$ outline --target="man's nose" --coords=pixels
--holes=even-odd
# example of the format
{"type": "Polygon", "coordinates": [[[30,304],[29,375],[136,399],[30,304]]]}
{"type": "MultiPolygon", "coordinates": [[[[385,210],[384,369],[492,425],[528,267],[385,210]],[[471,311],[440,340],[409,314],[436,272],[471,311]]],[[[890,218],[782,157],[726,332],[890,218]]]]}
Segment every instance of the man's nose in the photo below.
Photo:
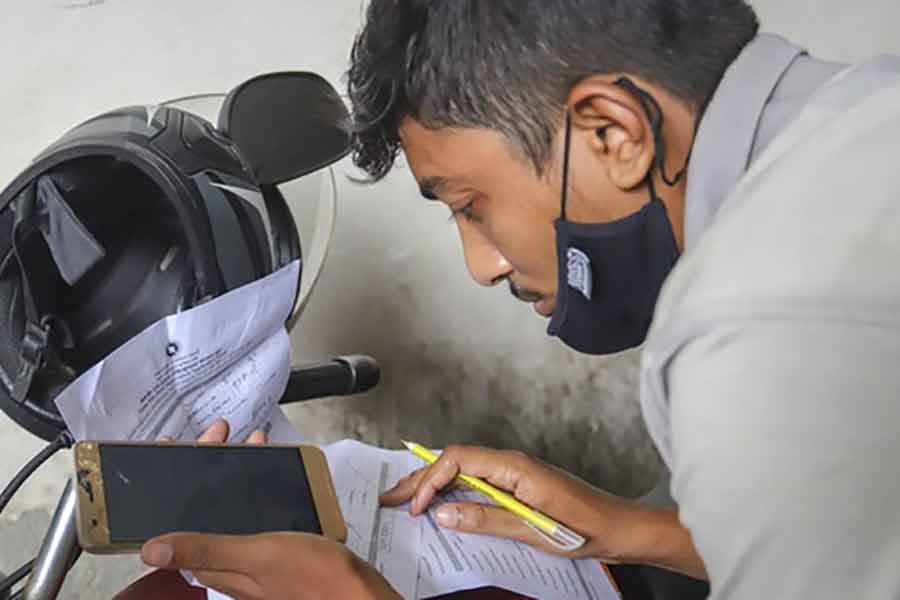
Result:
{"type": "Polygon", "coordinates": [[[461,222],[459,228],[467,267],[473,279],[480,284],[486,286],[493,286],[507,278],[512,273],[512,266],[502,253],[473,225],[461,222]]]}

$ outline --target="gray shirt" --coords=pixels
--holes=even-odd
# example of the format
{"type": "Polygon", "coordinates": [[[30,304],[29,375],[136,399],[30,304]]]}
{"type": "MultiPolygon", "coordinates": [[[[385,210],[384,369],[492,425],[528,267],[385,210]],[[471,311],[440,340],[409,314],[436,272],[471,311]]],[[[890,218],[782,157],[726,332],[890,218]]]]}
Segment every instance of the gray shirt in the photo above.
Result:
{"type": "Polygon", "coordinates": [[[649,430],[672,472],[672,494],[708,570],[714,598],[900,598],[900,58],[884,57],[850,67],[816,61],[779,37],[759,36],[729,69],[702,120],[688,176],[686,208],[686,252],[664,286],[643,356],[640,399],[649,430]]]}

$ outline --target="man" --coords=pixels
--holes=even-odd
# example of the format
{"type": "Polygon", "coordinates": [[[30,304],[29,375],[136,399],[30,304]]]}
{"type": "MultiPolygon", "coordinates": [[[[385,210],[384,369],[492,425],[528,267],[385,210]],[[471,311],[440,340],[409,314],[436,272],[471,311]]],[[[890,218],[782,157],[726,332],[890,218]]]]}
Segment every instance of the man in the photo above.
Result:
{"type": "MultiPolygon", "coordinates": [[[[900,60],[885,57],[848,68],[815,60],[782,38],[757,35],[757,19],[742,0],[374,0],[353,50],[348,85],[358,126],[354,160],[376,180],[387,174],[401,150],[427,198],[447,204],[457,222],[471,276],[484,286],[507,282],[514,295],[550,319],[548,331],[579,351],[603,355],[645,343],[640,398],[649,429],[673,475],[672,490],[679,509],[655,509],[613,497],[523,455],[477,448],[449,448],[435,465],[410,476],[382,498],[387,505],[411,500],[417,514],[460,472],[486,478],[591,539],[579,554],[613,562],[650,564],[708,579],[715,598],[900,598],[900,484],[893,458],[900,454],[900,275],[900,202],[900,60]]],[[[178,535],[147,544],[143,558],[154,566],[195,568],[207,582],[241,598],[393,597],[384,580],[340,547],[306,536],[261,536],[247,540],[178,535]]],[[[485,505],[444,505],[435,514],[442,526],[542,543],[540,537],[508,513],[485,505]]]]}

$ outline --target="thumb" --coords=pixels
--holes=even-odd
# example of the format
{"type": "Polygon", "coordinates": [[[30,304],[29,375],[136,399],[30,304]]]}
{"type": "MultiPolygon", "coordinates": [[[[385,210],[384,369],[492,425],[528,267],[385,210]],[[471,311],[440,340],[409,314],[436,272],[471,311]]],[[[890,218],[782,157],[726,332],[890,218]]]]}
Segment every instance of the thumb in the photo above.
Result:
{"type": "Polygon", "coordinates": [[[142,561],[149,566],[166,569],[187,569],[197,571],[227,571],[242,572],[246,570],[248,562],[254,554],[247,546],[253,543],[252,538],[188,533],[178,533],[167,535],[148,541],[141,550],[142,561]]]}
{"type": "Polygon", "coordinates": [[[443,528],[464,532],[488,535],[520,541],[549,552],[556,550],[523,521],[512,513],[500,507],[481,503],[447,503],[439,506],[433,512],[434,520],[443,528]]]}

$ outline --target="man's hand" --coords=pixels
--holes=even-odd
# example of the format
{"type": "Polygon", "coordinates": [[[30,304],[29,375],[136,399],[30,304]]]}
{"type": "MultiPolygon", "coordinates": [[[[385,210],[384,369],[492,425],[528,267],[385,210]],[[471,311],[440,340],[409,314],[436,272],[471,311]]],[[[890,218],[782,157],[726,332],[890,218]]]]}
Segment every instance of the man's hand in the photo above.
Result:
{"type": "MultiPolygon", "coordinates": [[[[198,438],[197,442],[202,443],[225,443],[228,438],[230,430],[229,422],[223,419],[218,419],[198,438]]],[[[263,444],[267,443],[267,438],[265,433],[260,430],[256,430],[244,442],[248,444],[263,444]]],[[[169,436],[165,436],[160,440],[170,442],[175,441],[173,437],[169,436]]]]}
{"type": "MultiPolygon", "coordinates": [[[[276,533],[251,536],[224,536],[188,533],[177,533],[159,537],[146,543],[140,553],[146,565],[164,569],[184,569],[192,571],[199,582],[239,600],[286,598],[301,600],[307,598],[351,598],[363,600],[396,600],[401,598],[372,567],[357,558],[342,545],[319,536],[296,533],[276,533]]],[[[221,418],[198,438],[198,443],[224,443],[229,437],[229,424],[221,418]]],[[[256,431],[245,442],[249,444],[262,444],[268,442],[263,431],[256,431]]]]}
{"type": "Polygon", "coordinates": [[[166,569],[190,569],[200,582],[238,600],[303,599],[320,599],[399,600],[399,596],[372,566],[357,558],[343,545],[319,536],[297,533],[279,533],[250,536],[226,536],[181,533],[166,535],[146,543],[141,553],[143,561],[150,566],[166,569]]]}
{"type": "MultiPolygon", "coordinates": [[[[626,562],[647,563],[682,571],[695,576],[703,576],[703,567],[686,531],[678,522],[674,511],[652,509],[603,492],[564,472],[521,453],[473,447],[451,446],[442,453],[438,461],[409,475],[381,497],[382,505],[396,506],[411,500],[410,513],[417,515],[426,511],[438,493],[452,483],[460,473],[478,477],[513,495],[522,502],[546,514],[587,538],[585,546],[567,556],[596,558],[609,563],[626,562]]],[[[432,514],[440,526],[451,529],[514,539],[556,554],[561,553],[515,515],[497,506],[479,503],[445,503],[436,508],[432,514]]]]}
{"type": "MultiPolygon", "coordinates": [[[[634,508],[629,502],[597,490],[559,470],[519,452],[493,450],[484,448],[452,446],[444,450],[438,461],[409,475],[381,497],[381,504],[388,506],[396,506],[412,500],[410,511],[414,516],[423,513],[439,491],[451,484],[460,473],[478,477],[511,494],[524,503],[558,520],[589,539],[588,543],[571,556],[593,556],[609,562],[621,561],[621,546],[616,542],[623,526],[632,520],[634,508]]],[[[433,516],[442,527],[463,531],[515,539],[554,553],[560,553],[540,535],[512,513],[502,508],[484,503],[445,503],[434,510],[433,516]]]]}

